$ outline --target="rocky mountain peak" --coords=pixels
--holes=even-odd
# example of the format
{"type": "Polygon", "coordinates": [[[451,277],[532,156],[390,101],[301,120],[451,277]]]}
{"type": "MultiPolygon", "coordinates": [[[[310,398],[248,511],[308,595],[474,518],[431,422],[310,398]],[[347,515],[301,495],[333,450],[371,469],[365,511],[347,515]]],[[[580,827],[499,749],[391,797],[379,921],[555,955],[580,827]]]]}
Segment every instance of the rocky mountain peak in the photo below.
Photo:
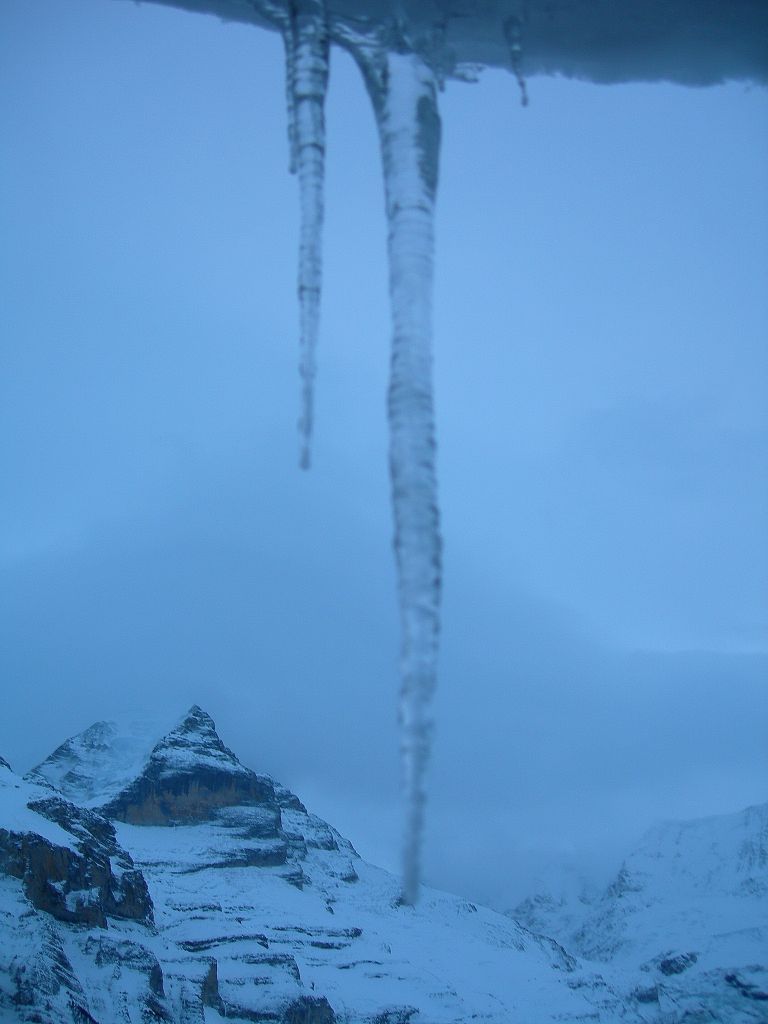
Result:
{"type": "Polygon", "coordinates": [[[137,774],[102,806],[108,817],[134,824],[149,825],[168,825],[191,824],[211,820],[221,808],[260,805],[273,811],[279,820],[279,806],[272,781],[245,767],[219,737],[213,719],[197,705],[193,705],[177,725],[162,737],[154,746],[137,774]]]}
{"type": "Polygon", "coordinates": [[[197,704],[193,704],[182,718],[178,725],[174,731],[185,729],[191,731],[199,731],[204,732],[212,736],[215,742],[222,743],[216,731],[215,723],[212,717],[197,704]]]}
{"type": "Polygon", "coordinates": [[[1,755],[0,758],[0,768],[4,768],[10,771],[12,770],[10,765],[1,755]]]}
{"type": "Polygon", "coordinates": [[[167,770],[192,770],[196,766],[211,766],[237,773],[246,773],[250,770],[245,768],[233,752],[223,743],[216,730],[215,722],[209,714],[195,704],[188,711],[174,728],[159,740],[151,751],[150,760],[158,764],[162,763],[167,770]]]}
{"type": "Polygon", "coordinates": [[[52,754],[27,774],[29,781],[55,790],[67,798],[87,807],[104,810],[114,818],[140,824],[176,824],[208,819],[217,808],[234,805],[277,804],[272,781],[249,770],[222,741],[211,716],[198,705],[193,705],[170,730],[157,739],[142,724],[122,729],[112,722],[100,721],[62,743],[52,754]]]}

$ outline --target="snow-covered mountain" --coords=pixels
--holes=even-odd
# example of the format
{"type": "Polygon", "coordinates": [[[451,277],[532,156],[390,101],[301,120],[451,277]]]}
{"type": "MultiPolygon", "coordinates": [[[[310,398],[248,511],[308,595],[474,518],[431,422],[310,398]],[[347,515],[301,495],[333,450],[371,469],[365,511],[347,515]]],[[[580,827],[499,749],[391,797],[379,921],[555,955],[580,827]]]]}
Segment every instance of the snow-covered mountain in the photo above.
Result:
{"type": "Polygon", "coordinates": [[[0,1021],[77,1022],[210,1022],[221,1018],[289,1024],[444,1024],[479,1020],[499,1023],[630,1019],[621,996],[603,978],[583,969],[554,941],[534,934],[510,919],[447,894],[425,890],[417,908],[401,905],[398,879],[363,861],[336,829],[309,813],[293,793],[244,766],[222,743],[208,714],[194,706],[176,727],[154,743],[101,722],[69,740],[23,779],[0,765],[0,1021]]]}
{"type": "Polygon", "coordinates": [[[222,742],[209,715],[193,706],[177,726],[156,740],[100,722],[63,744],[23,779],[0,758],[0,1022],[203,1023],[225,1019],[291,1024],[442,1024],[574,1021],[751,1024],[768,1021],[768,805],[732,815],[658,827],[631,854],[605,892],[567,899],[538,895],[517,907],[514,920],[450,895],[425,889],[417,908],[401,904],[399,880],[362,860],[349,842],[270,777],[248,769],[222,742]]]}
{"type": "Polygon", "coordinates": [[[768,1021],[768,803],[736,813],[683,822],[668,822],[653,828],[627,857],[611,883],[599,894],[583,890],[576,895],[539,894],[522,902],[510,915],[533,929],[553,936],[586,962],[596,962],[601,970],[608,967],[614,980],[623,974],[625,990],[634,990],[637,999],[646,1005],[648,1021],[721,1021],[725,1024],[768,1021]]]}

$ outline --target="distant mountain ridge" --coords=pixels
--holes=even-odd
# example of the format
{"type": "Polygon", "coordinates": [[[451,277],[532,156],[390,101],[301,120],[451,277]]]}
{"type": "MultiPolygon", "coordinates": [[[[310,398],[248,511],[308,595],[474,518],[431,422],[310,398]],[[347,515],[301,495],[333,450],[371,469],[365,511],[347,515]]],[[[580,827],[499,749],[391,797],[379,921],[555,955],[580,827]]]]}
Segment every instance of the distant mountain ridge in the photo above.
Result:
{"type": "Polygon", "coordinates": [[[621,971],[629,979],[635,978],[635,991],[656,1016],[650,1020],[721,1021],[725,1024],[768,1021],[768,803],[735,813],[682,822],[666,822],[651,829],[627,857],[608,886],[601,892],[582,891],[578,896],[540,893],[520,903],[509,915],[533,929],[551,935],[583,960],[621,971]]]}
{"type": "Polygon", "coordinates": [[[624,1016],[622,996],[604,979],[580,970],[575,960],[556,943],[497,914],[450,895],[425,890],[418,908],[400,906],[398,880],[361,860],[349,842],[270,777],[249,770],[222,742],[209,715],[194,705],[175,727],[155,741],[102,722],[69,739],[22,780],[7,767],[0,768],[0,1021],[66,1022],[207,1024],[220,1018],[278,1024],[458,1024],[475,1019],[495,1024],[593,1020],[598,1012],[624,1016]]]}

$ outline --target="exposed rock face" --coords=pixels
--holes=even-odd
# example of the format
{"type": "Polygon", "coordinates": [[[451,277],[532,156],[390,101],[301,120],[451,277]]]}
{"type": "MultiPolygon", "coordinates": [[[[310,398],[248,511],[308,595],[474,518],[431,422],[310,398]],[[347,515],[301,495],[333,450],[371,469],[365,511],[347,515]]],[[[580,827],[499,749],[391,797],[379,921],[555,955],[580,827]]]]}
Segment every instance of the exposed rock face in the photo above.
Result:
{"type": "Polygon", "coordinates": [[[263,805],[273,811],[276,827],[279,823],[279,806],[272,782],[244,767],[219,738],[212,719],[195,704],[176,728],[161,739],[152,750],[141,774],[102,808],[104,813],[114,819],[140,825],[169,825],[188,824],[210,820],[221,807],[263,805]]]}
{"type": "Polygon", "coordinates": [[[94,864],[69,848],[56,846],[41,837],[31,834],[17,834],[0,828],[0,870],[22,881],[25,893],[33,906],[50,914],[59,920],[106,927],[106,915],[103,905],[103,896],[107,889],[108,878],[100,865],[94,864]]]}
{"type": "Polygon", "coordinates": [[[402,1007],[389,1010],[377,1015],[372,1024],[409,1024],[419,1011],[414,1007],[402,1007]]]}
{"type": "Polygon", "coordinates": [[[118,797],[103,808],[104,813],[117,820],[143,825],[174,825],[195,823],[213,819],[215,811],[223,807],[248,805],[254,803],[276,804],[274,796],[257,777],[234,777],[213,769],[200,769],[197,773],[181,772],[164,774],[151,764],[145,774],[118,797]]]}
{"type": "Polygon", "coordinates": [[[56,823],[73,835],[80,853],[87,866],[87,872],[99,893],[99,903],[106,916],[153,923],[152,901],[142,872],[136,868],[130,855],[118,844],[114,827],[107,819],[91,811],[76,806],[58,797],[51,797],[32,801],[28,805],[31,810],[56,823]]]}
{"type": "Polygon", "coordinates": [[[225,1006],[220,994],[218,985],[217,962],[215,958],[211,958],[210,965],[208,971],[204,977],[201,988],[201,999],[203,1006],[207,1006],[217,1010],[223,1017],[225,1014],[225,1006]]]}
{"type": "MultiPolygon", "coordinates": [[[[98,1022],[92,977],[86,983],[81,976],[83,959],[98,973],[107,970],[107,929],[132,928],[148,935],[153,932],[153,906],[143,875],[117,841],[113,824],[97,814],[76,806],[46,788],[22,780],[5,765],[0,767],[0,1020],[63,1024],[98,1022]]],[[[117,941],[109,972],[120,972],[113,980],[115,998],[122,992],[146,1022],[170,1020],[162,1003],[162,971],[157,959],[135,942],[117,941]]]]}
{"type": "Polygon", "coordinates": [[[284,1013],[282,1024],[336,1024],[337,1018],[326,998],[317,998],[304,996],[290,1005],[284,1013]]]}
{"type": "MultiPolygon", "coordinates": [[[[109,821],[90,811],[79,808],[59,797],[42,795],[40,790],[20,783],[10,783],[13,788],[12,795],[30,814],[28,828],[21,822],[14,828],[0,828],[0,871],[21,881],[26,895],[35,908],[45,911],[61,921],[106,927],[109,916],[151,923],[153,916],[152,902],[143,875],[135,866],[129,854],[118,845],[114,828],[109,821]],[[56,839],[33,830],[36,815],[55,824],[60,832],[56,839]]],[[[7,794],[9,784],[6,778],[4,788],[7,794]]]]}

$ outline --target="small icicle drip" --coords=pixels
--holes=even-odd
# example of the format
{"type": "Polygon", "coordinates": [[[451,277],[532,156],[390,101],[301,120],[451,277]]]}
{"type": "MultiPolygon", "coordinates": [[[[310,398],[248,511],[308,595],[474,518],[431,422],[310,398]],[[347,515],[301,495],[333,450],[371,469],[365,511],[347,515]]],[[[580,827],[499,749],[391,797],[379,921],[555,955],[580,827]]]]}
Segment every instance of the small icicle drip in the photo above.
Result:
{"type": "Polygon", "coordinates": [[[405,817],[402,902],[413,905],[418,899],[425,802],[425,775],[430,752],[432,725],[430,706],[436,682],[441,581],[441,550],[435,462],[435,434],[432,385],[431,305],[433,270],[433,215],[437,184],[440,136],[436,76],[421,57],[407,53],[392,53],[383,47],[357,50],[355,55],[363,71],[376,114],[383,162],[388,233],[389,279],[393,329],[388,405],[390,433],[390,466],[402,635],[400,718],[405,817]]]}
{"type": "Polygon", "coordinates": [[[509,17],[504,24],[504,30],[510,54],[510,60],[511,68],[520,89],[521,105],[527,108],[529,101],[526,82],[522,70],[523,42],[523,26],[524,20],[522,15],[509,17]]]}
{"type": "Polygon", "coordinates": [[[329,69],[329,34],[324,0],[290,0],[290,23],[285,32],[288,127],[291,172],[298,173],[300,197],[300,239],[298,285],[300,313],[300,372],[302,389],[300,430],[300,467],[309,468],[313,422],[314,384],[316,369],[316,350],[319,326],[322,267],[322,232],[324,213],[325,124],[324,111],[329,69]]]}

